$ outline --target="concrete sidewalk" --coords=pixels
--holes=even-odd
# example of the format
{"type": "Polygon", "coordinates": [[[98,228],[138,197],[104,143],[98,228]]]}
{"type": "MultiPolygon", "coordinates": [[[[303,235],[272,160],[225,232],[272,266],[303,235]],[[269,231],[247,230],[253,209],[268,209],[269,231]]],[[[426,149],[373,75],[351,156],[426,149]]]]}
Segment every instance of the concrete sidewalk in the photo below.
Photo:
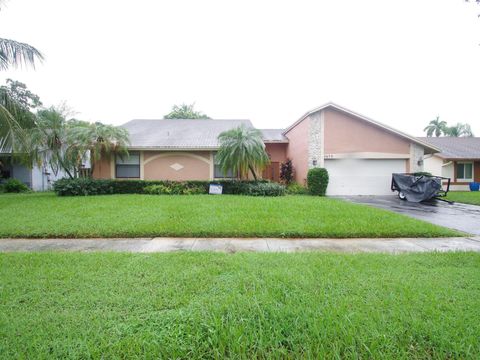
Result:
{"type": "Polygon", "coordinates": [[[263,238],[148,238],[110,239],[0,239],[0,252],[25,251],[39,252],[44,251],[79,251],[83,252],[96,251],[155,252],[188,251],[216,251],[233,253],[245,251],[250,252],[286,252],[309,251],[328,251],[353,253],[358,252],[378,252],[393,253],[439,251],[475,251],[480,252],[480,237],[463,237],[459,238],[398,238],[390,239],[386,238],[376,239],[297,239],[263,238]]]}

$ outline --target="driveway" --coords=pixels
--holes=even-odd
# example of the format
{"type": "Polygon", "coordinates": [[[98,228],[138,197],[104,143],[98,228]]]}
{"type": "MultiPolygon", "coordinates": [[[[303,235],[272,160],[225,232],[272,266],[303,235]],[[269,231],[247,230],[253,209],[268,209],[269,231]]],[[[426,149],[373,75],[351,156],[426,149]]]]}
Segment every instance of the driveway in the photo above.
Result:
{"type": "Polygon", "coordinates": [[[436,201],[429,203],[413,203],[401,200],[396,196],[347,196],[342,198],[352,202],[368,205],[375,207],[392,211],[406,215],[438,225],[476,235],[480,235],[480,206],[470,205],[459,203],[449,204],[442,201],[436,201]]]}

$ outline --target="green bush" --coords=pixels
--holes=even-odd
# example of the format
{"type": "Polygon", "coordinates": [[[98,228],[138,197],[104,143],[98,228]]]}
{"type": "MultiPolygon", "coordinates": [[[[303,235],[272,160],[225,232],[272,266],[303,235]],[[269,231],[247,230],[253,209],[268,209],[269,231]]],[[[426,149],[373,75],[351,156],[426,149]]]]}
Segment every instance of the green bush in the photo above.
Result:
{"type": "Polygon", "coordinates": [[[308,171],[307,178],[307,184],[309,192],[313,195],[321,196],[325,196],[329,180],[328,170],[324,168],[313,168],[308,171]]]}
{"type": "Polygon", "coordinates": [[[249,184],[247,189],[246,195],[255,196],[281,196],[285,195],[285,186],[277,183],[257,183],[255,184],[249,184]]]}
{"type": "Polygon", "coordinates": [[[75,179],[62,179],[55,182],[53,189],[60,196],[79,196],[94,195],[117,194],[137,194],[154,193],[189,194],[208,193],[209,184],[218,184],[223,186],[223,194],[248,194],[250,190],[249,185],[254,184],[267,184],[268,182],[264,180],[256,181],[258,182],[247,180],[243,181],[235,180],[205,181],[183,181],[183,182],[169,181],[122,180],[108,179],[104,180],[84,178],[79,178],[75,179]],[[161,185],[163,187],[155,188],[150,187],[161,185]]]}
{"type": "Polygon", "coordinates": [[[205,194],[206,190],[203,186],[188,184],[178,182],[180,183],[176,183],[153,185],[149,185],[144,188],[144,193],[154,195],[186,195],[205,194]]]}
{"type": "Polygon", "coordinates": [[[413,175],[418,177],[422,176],[426,176],[429,177],[433,175],[429,172],[416,172],[414,173],[413,174],[413,175]]]}
{"type": "Polygon", "coordinates": [[[8,179],[3,185],[3,190],[8,193],[16,193],[29,192],[30,188],[26,185],[20,181],[16,179],[8,179]]]}
{"type": "Polygon", "coordinates": [[[291,182],[286,188],[286,193],[290,195],[297,195],[308,194],[308,190],[303,186],[295,182],[291,182]]]}

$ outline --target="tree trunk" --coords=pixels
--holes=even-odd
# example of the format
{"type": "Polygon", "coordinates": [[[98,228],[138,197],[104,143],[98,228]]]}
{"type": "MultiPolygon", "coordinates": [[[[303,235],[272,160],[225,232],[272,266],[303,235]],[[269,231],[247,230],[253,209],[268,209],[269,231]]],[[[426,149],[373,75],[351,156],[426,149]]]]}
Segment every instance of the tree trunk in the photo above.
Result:
{"type": "Polygon", "coordinates": [[[253,176],[256,182],[258,180],[255,172],[252,166],[249,164],[248,166],[250,170],[251,171],[253,176]]]}

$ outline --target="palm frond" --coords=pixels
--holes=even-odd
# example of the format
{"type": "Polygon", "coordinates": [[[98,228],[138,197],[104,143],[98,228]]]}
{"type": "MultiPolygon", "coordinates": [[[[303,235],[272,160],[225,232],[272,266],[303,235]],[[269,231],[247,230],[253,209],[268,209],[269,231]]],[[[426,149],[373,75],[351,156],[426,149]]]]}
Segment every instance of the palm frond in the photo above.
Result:
{"type": "Polygon", "coordinates": [[[15,66],[30,65],[35,68],[35,61],[43,61],[43,56],[37,49],[32,46],[28,44],[19,42],[12,40],[0,38],[0,70],[5,70],[12,66],[17,67],[15,66]]]}

